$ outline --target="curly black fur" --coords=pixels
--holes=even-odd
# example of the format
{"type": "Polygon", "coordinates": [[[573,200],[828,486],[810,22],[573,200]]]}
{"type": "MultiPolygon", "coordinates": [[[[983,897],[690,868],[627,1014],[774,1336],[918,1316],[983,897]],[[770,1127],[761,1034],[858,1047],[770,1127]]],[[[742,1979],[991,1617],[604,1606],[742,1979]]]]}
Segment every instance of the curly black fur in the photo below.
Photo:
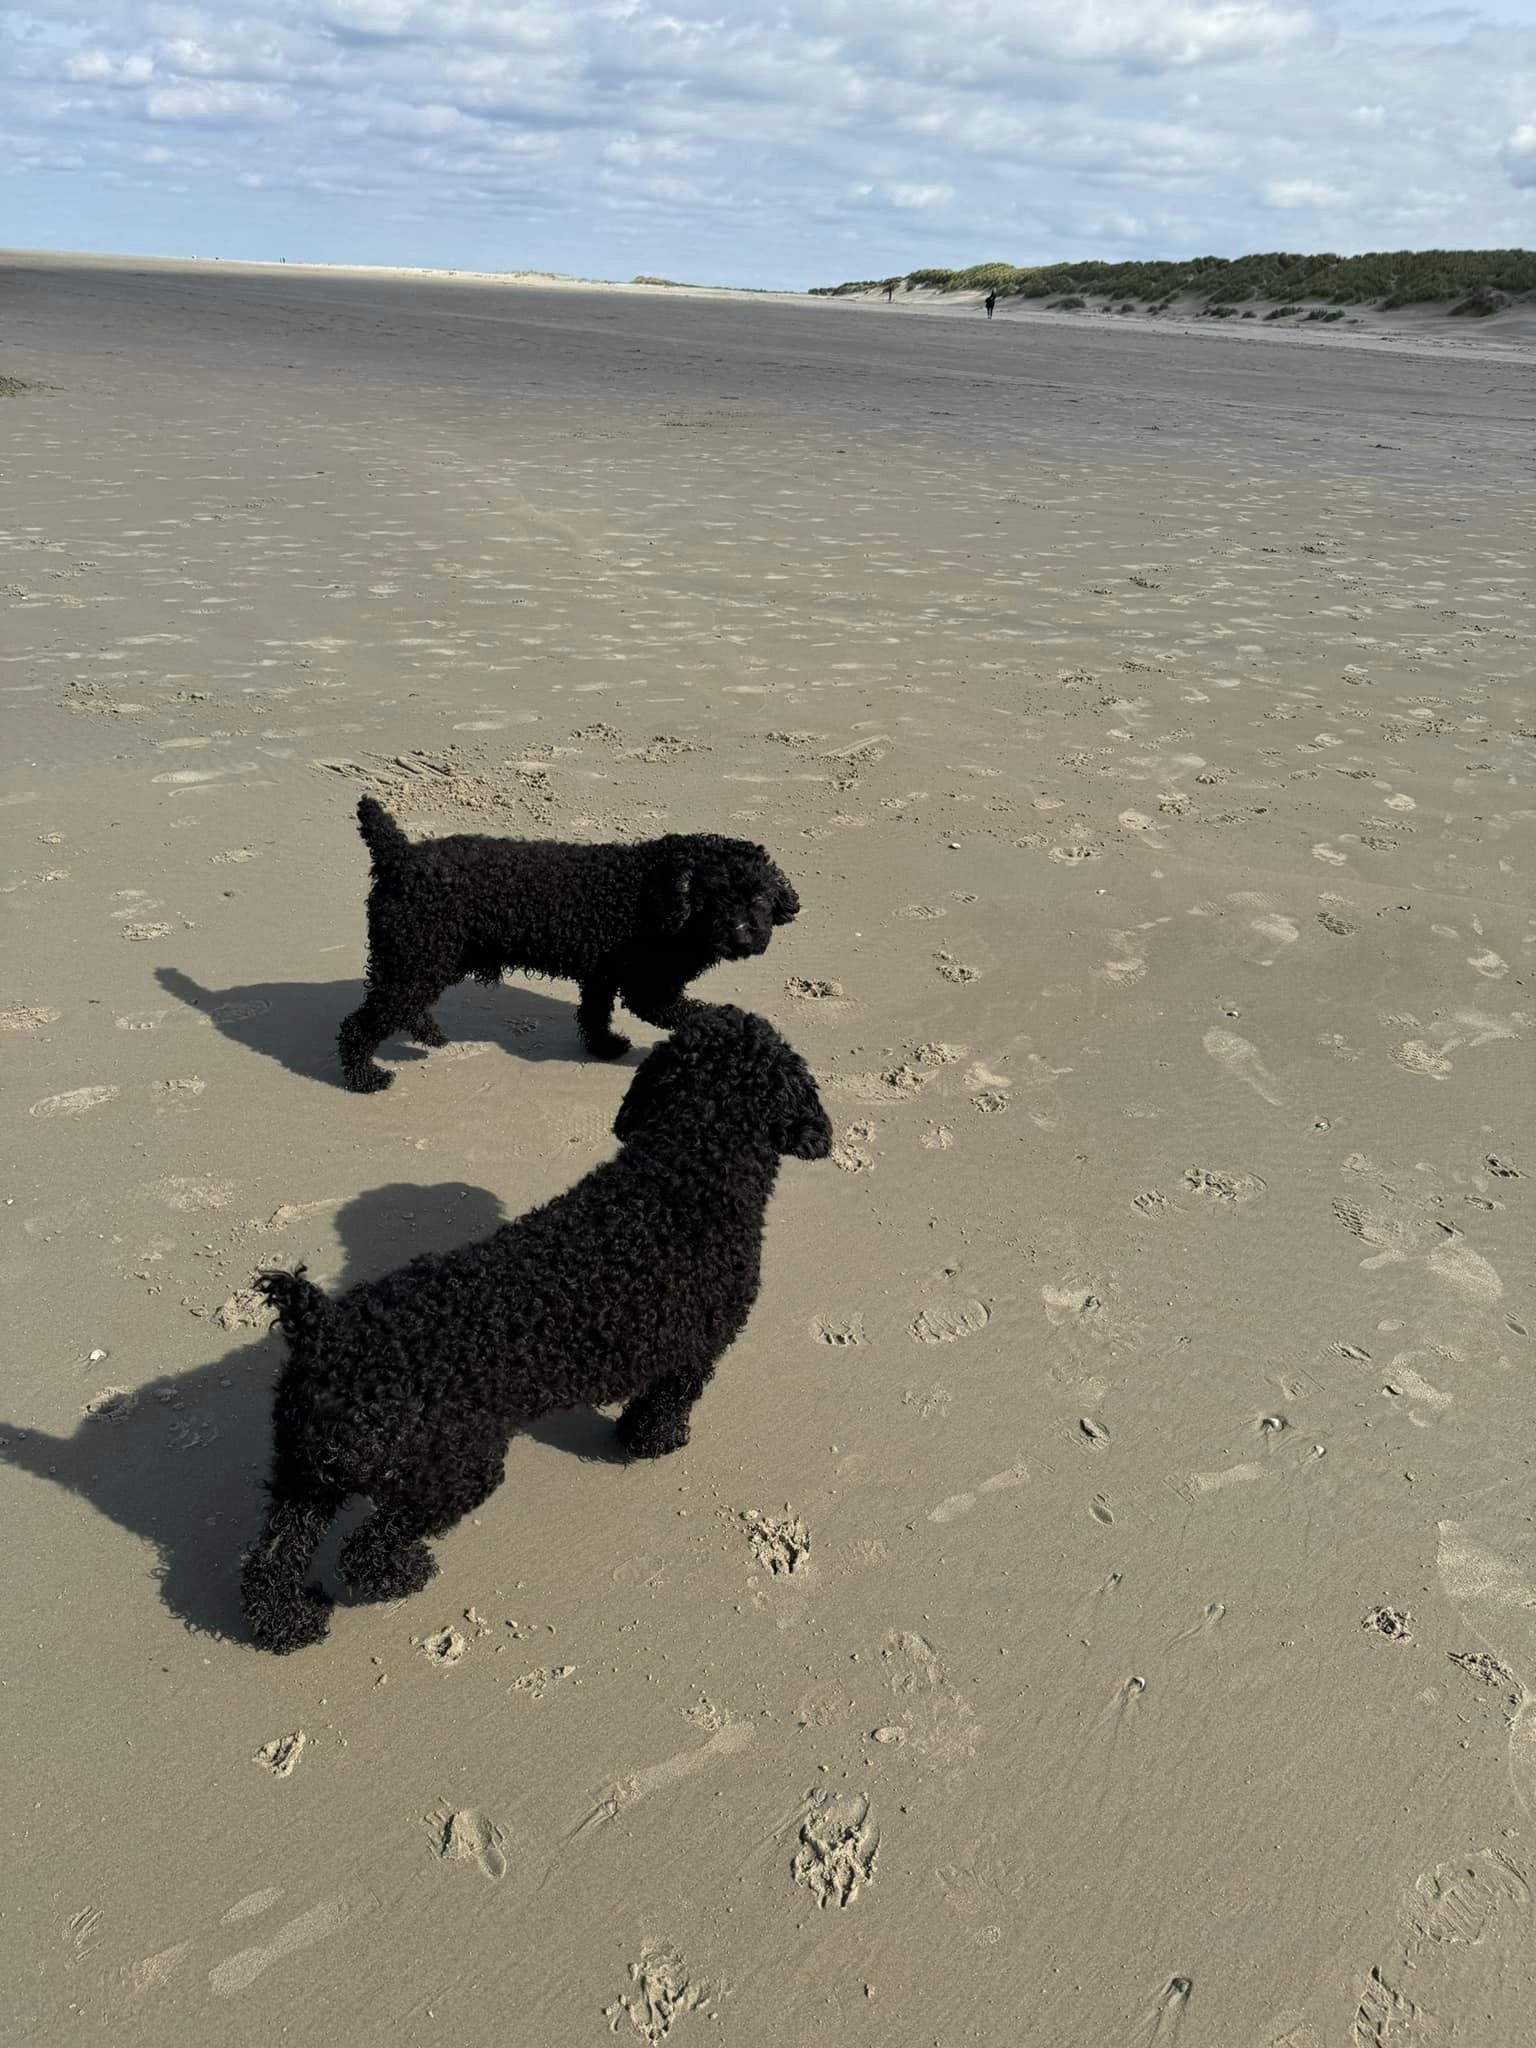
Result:
{"type": "Polygon", "coordinates": [[[680,1027],[640,1065],[613,1124],[623,1149],[562,1195],[467,1249],[428,1256],[331,1300],[297,1271],[261,1275],[290,1346],[276,1392],[269,1512],[242,1571],[242,1601],[253,1640],[270,1651],[287,1652],[324,1637],[331,1603],[305,1581],[325,1529],[351,1495],[368,1495],[376,1510],[342,1545],[339,1569],[356,1597],[393,1600],[422,1588],[436,1570],[426,1539],[444,1534],[498,1486],[510,1437],[548,1410],[625,1401],[617,1436],[631,1457],[657,1457],[688,1442],[690,1410],[747,1319],[758,1292],[763,1221],[782,1155],[819,1160],[830,1153],[830,1125],[806,1065],[765,1020],[732,1007],[690,1003],[680,1027]]]}
{"type": "Polygon", "coordinates": [[[610,1027],[616,998],[642,1020],[668,1030],[682,1013],[683,989],[709,966],[766,951],[774,926],[792,921],[801,906],[791,885],[760,845],[710,834],[674,835],[632,845],[526,841],[464,834],[413,844],[377,800],[365,795],[358,804],[359,827],[370,854],[373,878],[368,903],[369,954],[366,1001],[339,1028],[338,1051],[348,1086],[363,1093],[383,1089],[394,1077],[372,1058],[384,1039],[399,1031],[432,1048],[447,1042],[431,1010],[445,990],[471,975],[493,985],[508,967],[579,981],[577,1024],[588,1052],[602,1059],[618,1058],[630,1043],[610,1027]]]}

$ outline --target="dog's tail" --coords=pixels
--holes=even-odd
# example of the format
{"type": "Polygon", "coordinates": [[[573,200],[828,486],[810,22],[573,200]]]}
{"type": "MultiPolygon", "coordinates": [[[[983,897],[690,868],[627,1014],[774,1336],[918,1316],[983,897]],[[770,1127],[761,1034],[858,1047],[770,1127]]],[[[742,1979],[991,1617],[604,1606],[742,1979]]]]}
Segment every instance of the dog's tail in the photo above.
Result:
{"type": "Polygon", "coordinates": [[[257,1275],[254,1285],[257,1291],[265,1295],[276,1311],[280,1324],[292,1344],[316,1331],[331,1313],[330,1299],[305,1277],[306,1268],[302,1264],[292,1271],[270,1270],[257,1275]]]}
{"type": "Polygon", "coordinates": [[[370,855],[374,871],[378,875],[398,863],[399,859],[409,848],[411,843],[391,814],[372,796],[365,795],[358,801],[357,812],[359,830],[370,855]]]}

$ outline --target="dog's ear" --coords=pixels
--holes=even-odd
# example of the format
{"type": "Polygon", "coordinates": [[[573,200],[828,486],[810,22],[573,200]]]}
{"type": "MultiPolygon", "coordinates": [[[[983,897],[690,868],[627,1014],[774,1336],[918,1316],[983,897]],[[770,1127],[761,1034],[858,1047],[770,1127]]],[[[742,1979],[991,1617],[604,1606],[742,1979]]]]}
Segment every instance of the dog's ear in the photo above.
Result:
{"type": "Polygon", "coordinates": [[[665,859],[653,875],[651,890],[651,913],[659,929],[664,933],[675,934],[682,931],[697,907],[693,861],[686,853],[675,853],[665,859]]]}
{"type": "Polygon", "coordinates": [[[649,1053],[635,1074],[615,1117],[613,1133],[622,1144],[647,1124],[673,1090],[681,1068],[681,1060],[670,1039],[658,1045],[649,1053]]]}
{"type": "Polygon", "coordinates": [[[832,1144],[831,1126],[810,1071],[798,1054],[786,1047],[781,1056],[781,1103],[776,1137],[780,1151],[786,1155],[808,1161],[825,1159],[830,1155],[832,1144]]]}
{"type": "Polygon", "coordinates": [[[774,877],[771,893],[772,919],[775,926],[789,923],[798,916],[801,906],[797,893],[787,879],[780,873],[773,871],[774,877]]]}

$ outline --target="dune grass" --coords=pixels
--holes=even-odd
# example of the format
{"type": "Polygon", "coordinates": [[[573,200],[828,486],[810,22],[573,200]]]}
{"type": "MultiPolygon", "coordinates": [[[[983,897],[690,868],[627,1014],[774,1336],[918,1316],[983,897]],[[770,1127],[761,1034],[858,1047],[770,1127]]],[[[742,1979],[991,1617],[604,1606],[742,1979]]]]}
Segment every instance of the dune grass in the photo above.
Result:
{"type": "Polygon", "coordinates": [[[1398,251],[1343,257],[1330,253],[1310,255],[1279,252],[1239,257],[1121,263],[1086,262],[1025,268],[994,261],[956,270],[924,267],[900,276],[812,288],[812,295],[834,297],[897,289],[961,292],[994,290],[1002,297],[1053,301],[1059,306],[1084,295],[1148,305],[1159,311],[1181,298],[1195,298],[1212,310],[1256,300],[1288,305],[1312,302],[1340,308],[1367,305],[1389,310],[1415,305],[1447,305],[1458,314],[1483,317],[1536,292],[1536,252],[1508,249],[1481,251],[1398,251]]]}

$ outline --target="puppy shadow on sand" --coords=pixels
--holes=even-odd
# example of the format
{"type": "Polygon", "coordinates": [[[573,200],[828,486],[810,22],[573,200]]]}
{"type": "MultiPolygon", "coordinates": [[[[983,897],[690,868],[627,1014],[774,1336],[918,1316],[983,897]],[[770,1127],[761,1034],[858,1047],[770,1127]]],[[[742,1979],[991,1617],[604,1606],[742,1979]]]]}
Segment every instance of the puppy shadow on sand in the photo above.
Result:
{"type": "MultiPolygon", "coordinates": [[[[260,1526],[265,1500],[262,1487],[270,1459],[272,1391],[282,1358],[281,1340],[262,1334],[210,1364],[150,1381],[84,1415],[71,1436],[55,1436],[0,1420],[0,1461],[73,1492],[154,1548],[161,1597],[174,1615],[192,1632],[246,1641],[239,1596],[240,1557],[260,1526]]],[[[369,1191],[341,1207],[335,1222],[346,1264],[327,1288],[332,1294],[379,1276],[423,1252],[443,1252],[486,1236],[506,1220],[500,1201],[484,1188],[451,1184],[393,1184],[369,1191]]],[[[573,1410],[546,1416],[525,1430],[535,1440],[584,1459],[623,1462],[610,1423],[594,1410],[573,1410]]],[[[330,1566],[340,1539],[367,1508],[356,1503],[333,1530],[320,1559],[322,1577],[335,1584],[330,1566]]],[[[264,1325],[268,1311],[260,1304],[253,1312],[264,1325]]]]}
{"type": "MultiPolygon", "coordinates": [[[[274,1060],[297,1076],[340,1087],[345,1085],[335,1046],[339,1024],[362,1003],[366,988],[361,979],[332,982],[269,982],[210,989],[176,967],[162,966],[154,970],[161,987],[234,1042],[274,1060]]],[[[439,1004],[438,1017],[449,1044],[488,1041],[527,1061],[580,1060],[585,1057],[575,1021],[574,1005],[517,984],[488,989],[466,982],[448,993],[439,1004]]],[[[402,1038],[389,1042],[389,1057],[408,1063],[426,1059],[426,1050],[402,1038]]]]}

